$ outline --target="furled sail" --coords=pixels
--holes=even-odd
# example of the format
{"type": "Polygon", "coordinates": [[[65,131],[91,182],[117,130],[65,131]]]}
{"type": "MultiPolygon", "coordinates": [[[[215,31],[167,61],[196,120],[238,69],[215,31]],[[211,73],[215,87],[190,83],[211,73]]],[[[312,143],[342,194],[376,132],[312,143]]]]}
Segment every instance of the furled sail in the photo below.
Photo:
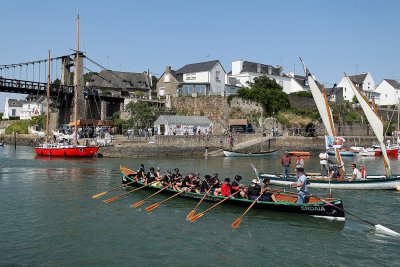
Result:
{"type": "MultiPolygon", "coordinates": [[[[336,136],[331,108],[329,107],[325,92],[325,91],[322,87],[322,93],[315,80],[304,63],[300,57],[300,61],[302,62],[305,74],[314,100],[328,135],[331,136],[336,136]]],[[[344,172],[344,165],[338,149],[335,147],[335,152],[338,163],[344,172]]]]}
{"type": "Polygon", "coordinates": [[[384,163],[386,171],[386,176],[390,176],[390,167],[388,158],[384,142],[384,128],[383,123],[375,111],[373,107],[371,107],[369,103],[366,99],[358,90],[348,76],[345,73],[345,76],[352,89],[352,90],[356,97],[363,110],[370,125],[372,129],[380,144],[384,158],[384,163]]]}

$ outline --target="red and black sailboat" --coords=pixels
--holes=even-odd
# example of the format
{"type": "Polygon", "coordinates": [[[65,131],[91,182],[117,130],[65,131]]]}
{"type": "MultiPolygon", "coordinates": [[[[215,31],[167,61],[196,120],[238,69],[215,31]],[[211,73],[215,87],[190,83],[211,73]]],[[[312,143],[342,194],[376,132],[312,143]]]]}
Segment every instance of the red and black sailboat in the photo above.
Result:
{"type": "MultiPolygon", "coordinates": [[[[42,143],[34,147],[36,155],[43,156],[68,157],[92,157],[97,155],[100,146],[92,146],[78,145],[77,136],[77,126],[78,122],[77,118],[78,104],[78,86],[79,52],[79,14],[77,17],[77,41],[74,82],[75,87],[74,94],[74,128],[75,128],[73,145],[56,144],[48,143],[49,142],[42,143]]],[[[49,122],[49,107],[50,85],[50,50],[49,55],[48,66],[49,70],[48,74],[47,97],[47,108],[46,131],[46,136],[48,136],[49,122]]]]}

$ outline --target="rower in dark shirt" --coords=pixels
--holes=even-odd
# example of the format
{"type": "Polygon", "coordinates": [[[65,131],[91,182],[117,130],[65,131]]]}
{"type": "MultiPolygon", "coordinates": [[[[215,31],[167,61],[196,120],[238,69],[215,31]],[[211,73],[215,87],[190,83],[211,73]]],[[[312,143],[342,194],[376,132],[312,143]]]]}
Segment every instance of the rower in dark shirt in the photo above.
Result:
{"type": "Polygon", "coordinates": [[[149,171],[146,176],[146,184],[149,184],[155,181],[156,181],[156,177],[155,170],[152,166],[149,170],[149,171]]]}
{"type": "Polygon", "coordinates": [[[140,180],[145,178],[145,173],[144,164],[141,164],[140,167],[137,172],[137,179],[140,180]]]}
{"type": "Polygon", "coordinates": [[[257,179],[253,179],[251,185],[249,186],[247,191],[248,199],[253,200],[260,196],[261,191],[261,187],[259,186],[257,182],[258,182],[257,179]]]}
{"type": "Polygon", "coordinates": [[[201,181],[201,185],[200,192],[203,193],[207,192],[211,187],[210,181],[211,177],[210,175],[205,175],[204,179],[201,181]]]}

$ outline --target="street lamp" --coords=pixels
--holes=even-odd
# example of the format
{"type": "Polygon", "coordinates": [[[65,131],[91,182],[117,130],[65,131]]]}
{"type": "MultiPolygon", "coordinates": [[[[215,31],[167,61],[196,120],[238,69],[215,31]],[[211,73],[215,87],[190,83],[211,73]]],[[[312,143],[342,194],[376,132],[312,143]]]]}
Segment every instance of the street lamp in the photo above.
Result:
{"type": "Polygon", "coordinates": [[[272,120],[273,118],[272,125],[272,136],[275,137],[276,133],[275,134],[274,120],[274,108],[273,111],[273,115],[272,120]]]}

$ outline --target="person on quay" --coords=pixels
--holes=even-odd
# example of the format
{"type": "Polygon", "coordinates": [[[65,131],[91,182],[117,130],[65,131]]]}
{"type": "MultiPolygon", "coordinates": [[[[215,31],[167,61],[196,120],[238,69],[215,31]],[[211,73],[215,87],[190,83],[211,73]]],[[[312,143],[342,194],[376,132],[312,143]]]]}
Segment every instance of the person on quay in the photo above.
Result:
{"type": "Polygon", "coordinates": [[[262,201],[271,202],[275,202],[277,201],[274,194],[271,192],[271,188],[269,187],[270,181],[270,180],[271,179],[265,178],[260,186],[261,188],[262,196],[260,200],[262,201]]]}
{"type": "Polygon", "coordinates": [[[287,151],[286,151],[283,156],[281,161],[281,165],[283,166],[282,178],[288,178],[289,176],[289,168],[291,163],[291,159],[287,151]]]}
{"type": "Polygon", "coordinates": [[[362,174],[361,173],[357,168],[356,164],[352,163],[354,164],[351,164],[351,167],[353,171],[352,172],[352,176],[349,181],[357,180],[362,178],[362,174]]]}
{"type": "Polygon", "coordinates": [[[254,200],[258,197],[259,197],[261,192],[261,188],[259,184],[257,179],[253,179],[251,184],[249,186],[247,190],[248,199],[250,200],[254,200]]]}
{"type": "Polygon", "coordinates": [[[323,177],[328,175],[328,155],[326,151],[324,151],[319,154],[321,169],[321,174],[323,177]]]}
{"type": "Polygon", "coordinates": [[[299,174],[299,178],[298,178],[297,182],[291,184],[290,187],[295,187],[299,188],[298,196],[297,200],[297,204],[302,204],[307,202],[307,194],[308,196],[307,189],[307,178],[304,172],[304,168],[299,168],[298,170],[299,174]]]}
{"type": "Polygon", "coordinates": [[[221,186],[221,195],[225,197],[230,197],[232,193],[233,189],[235,192],[239,191],[239,187],[235,187],[230,184],[230,178],[226,178],[225,177],[224,182],[221,186]]]}

